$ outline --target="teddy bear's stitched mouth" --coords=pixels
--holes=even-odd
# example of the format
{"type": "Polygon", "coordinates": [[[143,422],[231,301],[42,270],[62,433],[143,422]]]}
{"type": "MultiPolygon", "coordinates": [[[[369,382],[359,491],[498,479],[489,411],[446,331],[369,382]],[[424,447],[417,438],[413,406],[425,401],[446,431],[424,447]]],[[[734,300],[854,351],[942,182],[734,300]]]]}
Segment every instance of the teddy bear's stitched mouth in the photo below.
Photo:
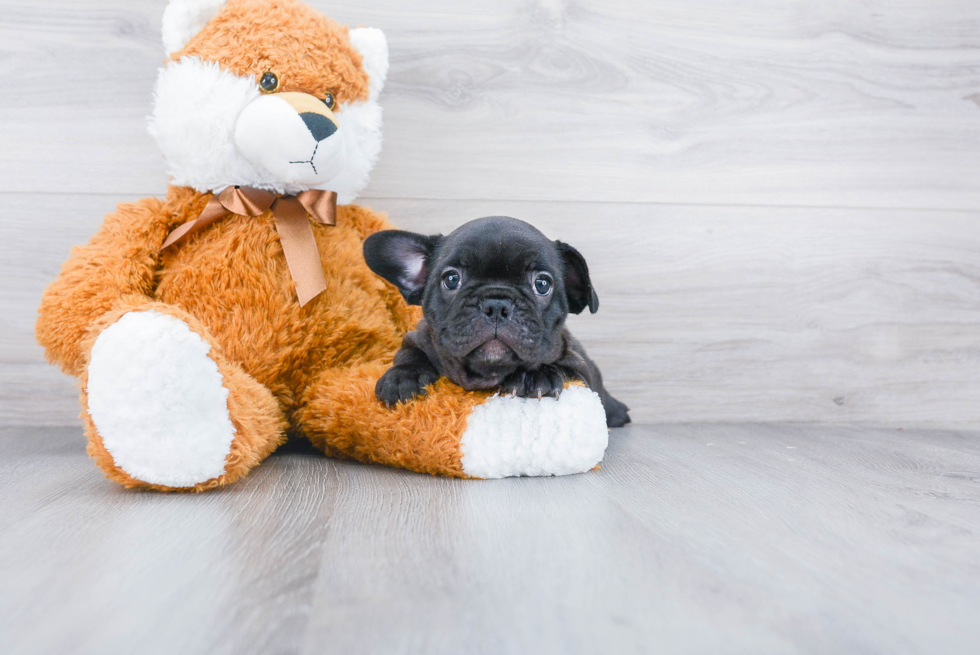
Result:
{"type": "Polygon", "coordinates": [[[314,150],[309,160],[305,160],[291,161],[288,163],[295,164],[308,164],[313,168],[314,174],[318,174],[316,167],[313,161],[315,157],[319,146],[319,141],[315,145],[314,150]]]}

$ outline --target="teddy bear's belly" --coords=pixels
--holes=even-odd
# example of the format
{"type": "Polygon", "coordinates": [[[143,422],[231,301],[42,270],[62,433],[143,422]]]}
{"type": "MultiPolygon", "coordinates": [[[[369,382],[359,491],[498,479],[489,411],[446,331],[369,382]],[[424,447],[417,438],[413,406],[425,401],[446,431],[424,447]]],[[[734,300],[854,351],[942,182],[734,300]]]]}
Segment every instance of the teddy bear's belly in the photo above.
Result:
{"type": "Polygon", "coordinates": [[[165,254],[156,294],[158,300],[181,307],[196,317],[208,328],[214,342],[228,358],[240,363],[248,373],[271,388],[287,406],[322,369],[391,358],[400,345],[406,326],[399,327],[390,307],[390,293],[383,282],[368,269],[361,256],[362,238],[352,229],[341,226],[317,226],[315,231],[328,289],[301,308],[272,220],[232,218],[216,224],[165,254]]]}

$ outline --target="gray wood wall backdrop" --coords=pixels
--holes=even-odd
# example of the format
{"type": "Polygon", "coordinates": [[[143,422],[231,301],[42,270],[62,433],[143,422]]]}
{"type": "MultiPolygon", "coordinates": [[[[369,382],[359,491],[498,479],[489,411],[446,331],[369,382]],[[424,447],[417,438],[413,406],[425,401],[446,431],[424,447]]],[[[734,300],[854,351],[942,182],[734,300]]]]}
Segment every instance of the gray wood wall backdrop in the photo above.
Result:
{"type": "MultiPolygon", "coordinates": [[[[367,0],[314,4],[344,23],[381,27],[388,34],[393,65],[385,94],[387,144],[364,200],[410,230],[448,230],[466,219],[499,212],[523,218],[582,249],[594,271],[603,309],[571,323],[602,366],[612,390],[633,406],[635,421],[815,421],[953,427],[975,425],[980,411],[980,4],[974,0],[754,0],[750,2],[610,0],[367,0]]],[[[23,425],[75,423],[77,411],[73,382],[46,366],[31,334],[38,298],[72,245],[85,240],[117,202],[165,193],[165,165],[144,127],[156,71],[163,57],[159,31],[163,0],[0,0],[0,207],[0,422],[23,425]]]]}

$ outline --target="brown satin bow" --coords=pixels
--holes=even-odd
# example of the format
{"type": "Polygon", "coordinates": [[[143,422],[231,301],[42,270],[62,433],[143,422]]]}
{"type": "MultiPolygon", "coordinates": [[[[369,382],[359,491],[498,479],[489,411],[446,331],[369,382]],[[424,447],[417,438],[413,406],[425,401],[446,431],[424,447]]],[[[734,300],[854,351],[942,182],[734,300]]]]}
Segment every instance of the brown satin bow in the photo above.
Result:
{"type": "Polygon", "coordinates": [[[322,225],[335,225],[337,193],[331,191],[307,190],[293,196],[278,196],[271,192],[255,188],[234,186],[225,188],[220,194],[213,195],[199,217],[183,224],[173,230],[163,244],[161,250],[179,242],[191,234],[226,216],[230,213],[250,217],[258,216],[271,209],[290,273],[296,285],[297,296],[302,307],[327,288],[310,218],[322,225]]]}

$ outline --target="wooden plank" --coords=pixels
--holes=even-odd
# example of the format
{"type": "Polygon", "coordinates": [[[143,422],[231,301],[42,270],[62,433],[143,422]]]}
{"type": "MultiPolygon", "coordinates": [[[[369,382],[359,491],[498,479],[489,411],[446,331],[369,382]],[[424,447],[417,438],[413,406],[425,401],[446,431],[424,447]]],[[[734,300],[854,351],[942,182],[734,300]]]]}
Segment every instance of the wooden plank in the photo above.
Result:
{"type": "Polygon", "coordinates": [[[980,434],[921,430],[878,430],[785,425],[713,425],[634,426],[614,432],[601,470],[572,477],[481,481],[450,480],[326,459],[316,454],[277,454],[237,486],[200,495],[126,492],[103,478],[86,457],[77,428],[0,429],[0,651],[12,655],[41,652],[240,653],[298,652],[401,653],[648,653],[973,653],[980,634],[980,554],[975,546],[980,535],[980,434]]]}
{"type": "MultiPolygon", "coordinates": [[[[966,0],[883,2],[757,0],[750,6],[711,0],[684,3],[590,0],[579,2],[504,0],[466,2],[426,0],[407,6],[388,0],[345,6],[313,2],[342,21],[383,27],[391,42],[392,68],[385,96],[387,145],[367,196],[388,198],[513,199],[838,206],[980,208],[980,130],[980,4],[966,0]]],[[[5,154],[0,191],[160,194],[166,179],[164,165],[145,129],[156,68],[162,60],[159,32],[163,1],[101,0],[83,5],[65,0],[8,0],[0,33],[10,92],[0,97],[0,137],[5,154]]]]}
{"type": "MultiPolygon", "coordinates": [[[[980,217],[974,212],[676,206],[632,204],[368,200],[405,228],[425,232],[449,231],[468,219],[496,213],[517,216],[580,248],[589,262],[601,300],[599,314],[573,317],[569,324],[601,365],[610,390],[634,408],[633,419],[648,422],[732,421],[822,421],[904,426],[975,426],[980,385],[980,262],[980,217]]],[[[0,317],[6,337],[0,341],[0,414],[8,424],[74,424],[77,407],[71,382],[44,364],[32,333],[37,300],[73,243],[84,241],[119,198],[90,195],[42,196],[7,194],[2,197],[8,214],[0,226],[0,317]],[[52,217],[41,232],[38,216],[52,217]]]]}
{"type": "Polygon", "coordinates": [[[443,481],[359,468],[337,492],[345,511],[335,514],[323,548],[322,566],[304,651],[313,654],[328,646],[344,652],[425,653],[676,653],[973,652],[980,629],[980,560],[975,545],[980,533],[976,473],[980,458],[974,435],[861,431],[822,428],[690,425],[655,428],[640,426],[614,433],[601,472],[558,479],[525,479],[446,486],[443,481]],[[364,630],[364,616],[376,629],[364,630]]]}
{"type": "Polygon", "coordinates": [[[308,619],[323,533],[329,524],[336,487],[341,476],[323,455],[278,455],[228,493],[188,494],[150,494],[127,491],[105,479],[85,454],[85,439],[77,428],[44,428],[27,431],[0,429],[5,456],[0,463],[0,649],[5,653],[244,653],[297,652],[308,619]],[[295,458],[314,460],[310,465],[294,465],[295,458]]]}

